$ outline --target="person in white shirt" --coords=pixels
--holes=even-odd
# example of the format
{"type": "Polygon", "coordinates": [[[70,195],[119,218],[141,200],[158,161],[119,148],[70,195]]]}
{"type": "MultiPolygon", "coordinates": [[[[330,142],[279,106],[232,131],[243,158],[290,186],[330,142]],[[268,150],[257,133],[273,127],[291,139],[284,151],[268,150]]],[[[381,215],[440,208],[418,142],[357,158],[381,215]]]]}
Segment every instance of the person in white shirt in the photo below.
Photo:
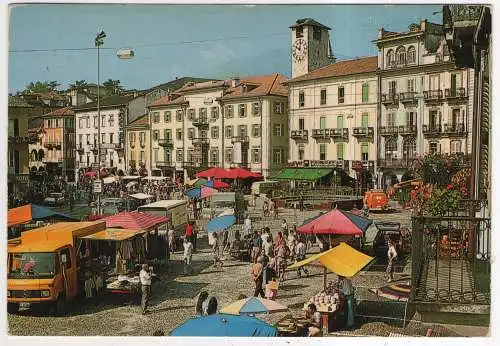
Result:
{"type": "Polygon", "coordinates": [[[168,232],[168,242],[169,248],[172,253],[176,250],[175,247],[175,230],[172,228],[170,228],[168,232]]]}
{"type": "Polygon", "coordinates": [[[389,239],[388,242],[388,265],[386,270],[387,278],[387,282],[391,282],[395,279],[393,277],[394,269],[394,263],[397,257],[397,253],[393,239],[389,239]]]}
{"type": "Polygon", "coordinates": [[[191,242],[189,242],[187,238],[184,238],[184,244],[183,242],[184,250],[184,257],[183,255],[184,263],[184,275],[188,275],[188,272],[193,273],[193,269],[191,263],[192,263],[193,245],[191,242]]]}
{"type": "Polygon", "coordinates": [[[243,231],[243,235],[245,236],[251,233],[252,227],[251,220],[249,215],[247,215],[244,221],[243,231]]]}
{"type": "Polygon", "coordinates": [[[352,328],[354,323],[354,308],[353,310],[354,302],[354,288],[350,279],[342,276],[339,276],[340,285],[341,291],[346,300],[346,311],[345,315],[347,328],[352,328]]]}
{"type": "MultiPolygon", "coordinates": [[[[299,242],[297,243],[295,251],[296,251],[296,262],[299,262],[305,259],[306,255],[306,246],[303,241],[299,237],[299,242]]],[[[308,275],[308,271],[307,269],[303,267],[298,267],[297,270],[298,276],[301,277],[301,273],[303,270],[305,274],[308,275]]]]}
{"type": "Polygon", "coordinates": [[[321,332],[321,315],[317,310],[316,305],[311,303],[312,304],[309,304],[306,312],[306,316],[310,319],[310,324],[308,331],[308,336],[311,337],[319,336],[321,332]]]}
{"type": "Polygon", "coordinates": [[[288,225],[286,219],[283,219],[283,221],[281,225],[282,231],[285,233],[289,232],[288,231],[288,225]]]}
{"type": "Polygon", "coordinates": [[[142,292],[142,298],[141,302],[142,312],[143,316],[147,311],[147,305],[148,305],[151,293],[151,286],[152,274],[150,269],[148,265],[147,264],[143,264],[139,275],[141,284],[142,292]]]}

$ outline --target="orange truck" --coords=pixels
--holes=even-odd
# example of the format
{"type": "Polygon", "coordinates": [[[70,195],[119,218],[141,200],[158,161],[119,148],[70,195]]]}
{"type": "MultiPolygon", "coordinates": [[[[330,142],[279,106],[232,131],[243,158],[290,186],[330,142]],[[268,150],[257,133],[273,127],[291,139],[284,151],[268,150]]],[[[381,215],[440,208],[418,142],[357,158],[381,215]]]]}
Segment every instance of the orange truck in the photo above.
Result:
{"type": "Polygon", "coordinates": [[[57,312],[64,312],[68,301],[76,297],[80,289],[78,285],[78,272],[77,253],[83,237],[93,234],[106,229],[106,223],[101,221],[93,222],[63,222],[23,232],[19,238],[8,241],[8,258],[7,262],[8,268],[7,295],[8,311],[14,311],[23,308],[48,305],[57,312]]]}
{"type": "Polygon", "coordinates": [[[382,190],[371,190],[366,192],[363,201],[364,204],[370,211],[375,210],[385,210],[389,208],[388,199],[388,197],[386,193],[382,190]]]}

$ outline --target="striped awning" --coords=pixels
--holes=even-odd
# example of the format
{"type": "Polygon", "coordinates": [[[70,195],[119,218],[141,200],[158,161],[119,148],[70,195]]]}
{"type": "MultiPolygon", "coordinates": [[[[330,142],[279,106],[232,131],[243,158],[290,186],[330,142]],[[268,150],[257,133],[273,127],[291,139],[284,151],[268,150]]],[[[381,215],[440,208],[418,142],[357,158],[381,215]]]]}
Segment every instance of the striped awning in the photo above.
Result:
{"type": "Polygon", "coordinates": [[[169,220],[166,216],[159,216],[148,213],[133,211],[135,212],[124,212],[113,215],[105,218],[104,221],[106,221],[106,227],[111,228],[121,228],[137,230],[147,230],[152,229],[165,223],[169,220]]]}

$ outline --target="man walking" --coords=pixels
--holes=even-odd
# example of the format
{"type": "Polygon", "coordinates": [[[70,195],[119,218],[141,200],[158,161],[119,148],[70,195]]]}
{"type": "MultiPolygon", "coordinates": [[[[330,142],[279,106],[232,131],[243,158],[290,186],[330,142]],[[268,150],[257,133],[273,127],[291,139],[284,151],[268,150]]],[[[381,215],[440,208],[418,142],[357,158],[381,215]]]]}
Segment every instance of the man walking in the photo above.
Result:
{"type": "Polygon", "coordinates": [[[256,263],[257,262],[257,258],[259,257],[262,246],[262,241],[261,237],[258,232],[259,231],[254,231],[254,236],[252,242],[252,263],[256,263]]]}
{"type": "Polygon", "coordinates": [[[151,291],[151,282],[152,274],[147,264],[143,264],[142,266],[142,270],[140,272],[140,276],[139,274],[141,284],[142,292],[142,298],[141,302],[142,312],[143,315],[147,313],[147,307],[149,302],[151,291]]]}
{"type": "MultiPolygon", "coordinates": [[[[299,262],[305,259],[306,255],[306,246],[304,242],[303,241],[302,237],[299,237],[299,240],[295,250],[296,252],[296,262],[299,262]]],[[[308,271],[306,268],[302,267],[298,267],[297,269],[297,273],[299,277],[301,277],[301,273],[303,270],[305,274],[308,275],[308,271]]]]}
{"type": "Polygon", "coordinates": [[[183,242],[184,250],[184,258],[183,256],[184,262],[184,275],[191,274],[193,273],[192,263],[193,245],[187,238],[184,238],[184,244],[183,242]]]}
{"type": "Polygon", "coordinates": [[[255,282],[255,286],[254,297],[258,297],[259,295],[263,298],[265,298],[265,294],[263,288],[263,259],[262,257],[258,257],[252,266],[252,270],[251,272],[253,281],[255,282]]]}

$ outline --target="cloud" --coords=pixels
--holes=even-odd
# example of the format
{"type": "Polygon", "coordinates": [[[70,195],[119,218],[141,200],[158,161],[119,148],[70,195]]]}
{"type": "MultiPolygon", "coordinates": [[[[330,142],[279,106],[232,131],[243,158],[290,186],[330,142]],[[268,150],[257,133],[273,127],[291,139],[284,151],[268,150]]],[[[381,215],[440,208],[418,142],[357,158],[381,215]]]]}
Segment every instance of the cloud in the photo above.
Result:
{"type": "Polygon", "coordinates": [[[209,49],[201,50],[200,53],[203,59],[208,63],[222,63],[227,62],[233,59],[236,55],[234,51],[225,45],[219,42],[209,47],[209,49]]]}

